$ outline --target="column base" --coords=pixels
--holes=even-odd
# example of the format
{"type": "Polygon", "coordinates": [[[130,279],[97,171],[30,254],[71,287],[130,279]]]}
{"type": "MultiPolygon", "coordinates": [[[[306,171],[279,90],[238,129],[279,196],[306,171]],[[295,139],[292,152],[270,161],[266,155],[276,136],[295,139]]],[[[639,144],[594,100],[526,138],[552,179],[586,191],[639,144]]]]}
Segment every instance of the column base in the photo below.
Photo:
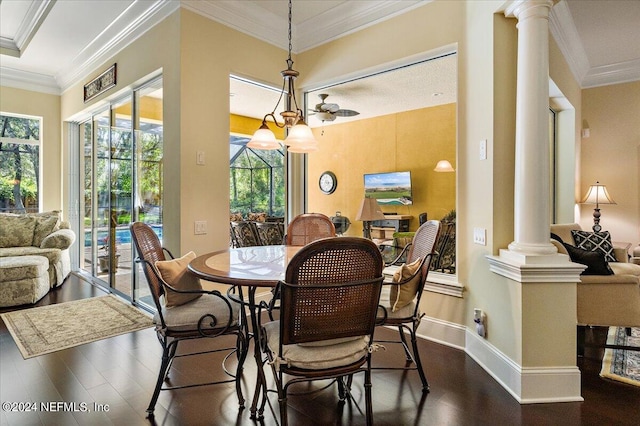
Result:
{"type": "Polygon", "coordinates": [[[580,282],[580,274],[587,266],[570,262],[569,256],[563,254],[541,255],[526,254],[503,249],[500,249],[500,256],[487,256],[490,266],[491,271],[518,282],[558,282],[575,283],[580,282]]]}
{"type": "Polygon", "coordinates": [[[553,255],[557,253],[557,248],[551,243],[538,244],[511,242],[508,247],[509,251],[526,255],[553,255]]]}

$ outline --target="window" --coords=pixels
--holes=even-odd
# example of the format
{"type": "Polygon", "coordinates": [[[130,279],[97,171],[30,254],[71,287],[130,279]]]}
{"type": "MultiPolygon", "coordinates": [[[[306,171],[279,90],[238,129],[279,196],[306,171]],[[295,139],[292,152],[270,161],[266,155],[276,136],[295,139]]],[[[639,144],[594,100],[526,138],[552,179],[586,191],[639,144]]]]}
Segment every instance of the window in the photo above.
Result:
{"type": "Polygon", "coordinates": [[[40,204],[40,177],[39,173],[40,167],[40,152],[41,118],[0,113],[0,212],[13,212],[17,213],[38,212],[40,204]]]}

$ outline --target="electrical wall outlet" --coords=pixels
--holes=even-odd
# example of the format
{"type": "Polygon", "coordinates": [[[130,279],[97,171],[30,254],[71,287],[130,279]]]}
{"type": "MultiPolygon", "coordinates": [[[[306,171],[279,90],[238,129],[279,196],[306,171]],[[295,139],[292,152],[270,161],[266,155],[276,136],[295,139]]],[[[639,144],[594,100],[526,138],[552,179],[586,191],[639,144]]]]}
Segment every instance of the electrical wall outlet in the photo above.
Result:
{"type": "Polygon", "coordinates": [[[476,244],[482,245],[486,245],[486,229],[482,228],[474,228],[473,231],[473,242],[476,244]]]}
{"type": "Polygon", "coordinates": [[[474,320],[482,320],[483,312],[482,310],[478,308],[474,308],[474,320]]]}
{"type": "Polygon", "coordinates": [[[474,308],[474,321],[476,324],[476,328],[478,335],[482,337],[486,337],[486,316],[482,310],[478,308],[474,308]]]}
{"type": "Polygon", "coordinates": [[[205,221],[195,221],[194,224],[194,233],[195,235],[199,235],[206,234],[207,232],[207,222],[205,221]]]}

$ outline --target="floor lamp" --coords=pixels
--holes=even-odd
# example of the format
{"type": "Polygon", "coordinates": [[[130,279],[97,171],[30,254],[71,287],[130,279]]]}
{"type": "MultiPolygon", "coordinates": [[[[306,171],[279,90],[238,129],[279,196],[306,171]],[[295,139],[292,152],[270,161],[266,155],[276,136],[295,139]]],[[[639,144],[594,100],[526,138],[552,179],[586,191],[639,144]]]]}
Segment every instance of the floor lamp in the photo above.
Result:
{"type": "Polygon", "coordinates": [[[372,198],[364,198],[361,203],[360,208],[356,217],[356,220],[363,221],[363,234],[364,238],[371,239],[371,222],[377,220],[384,220],[385,218],[384,214],[381,211],[376,199],[372,198]]]}
{"type": "Polygon", "coordinates": [[[583,204],[595,204],[596,206],[593,213],[594,223],[592,228],[594,232],[600,232],[602,228],[599,223],[601,215],[599,205],[602,204],[616,204],[615,202],[609,194],[605,186],[597,181],[596,184],[590,186],[589,190],[585,196],[582,201],[583,204]]]}

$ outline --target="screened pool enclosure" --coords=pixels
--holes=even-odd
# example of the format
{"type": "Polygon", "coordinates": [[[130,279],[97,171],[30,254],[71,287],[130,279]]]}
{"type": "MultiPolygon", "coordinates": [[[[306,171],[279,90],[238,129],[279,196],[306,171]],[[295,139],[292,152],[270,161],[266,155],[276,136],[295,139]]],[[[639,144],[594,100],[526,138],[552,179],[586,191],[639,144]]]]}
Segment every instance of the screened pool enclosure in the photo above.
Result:
{"type": "Polygon", "coordinates": [[[284,153],[283,149],[275,150],[255,150],[246,146],[251,137],[246,136],[230,135],[230,210],[234,213],[240,212],[244,217],[250,212],[265,212],[269,216],[276,216],[283,217],[285,209],[284,153]]]}

